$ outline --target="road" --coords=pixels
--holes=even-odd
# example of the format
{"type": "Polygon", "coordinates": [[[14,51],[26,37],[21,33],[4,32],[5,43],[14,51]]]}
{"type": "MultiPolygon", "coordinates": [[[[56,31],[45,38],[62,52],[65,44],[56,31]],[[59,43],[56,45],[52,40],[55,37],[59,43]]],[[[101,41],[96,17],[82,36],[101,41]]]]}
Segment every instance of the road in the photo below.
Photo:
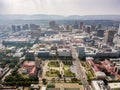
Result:
{"type": "Polygon", "coordinates": [[[75,63],[77,71],[77,79],[78,77],[81,81],[83,85],[84,89],[85,90],[91,90],[90,86],[89,88],[89,83],[88,83],[86,74],[85,73],[81,64],[77,55],[76,49],[72,46],[71,45],[72,52],[72,56],[74,60],[75,58],[75,63]]]}
{"type": "Polygon", "coordinates": [[[4,82],[5,77],[11,74],[11,71],[14,69],[10,69],[5,75],[2,79],[2,82],[4,82]]]}

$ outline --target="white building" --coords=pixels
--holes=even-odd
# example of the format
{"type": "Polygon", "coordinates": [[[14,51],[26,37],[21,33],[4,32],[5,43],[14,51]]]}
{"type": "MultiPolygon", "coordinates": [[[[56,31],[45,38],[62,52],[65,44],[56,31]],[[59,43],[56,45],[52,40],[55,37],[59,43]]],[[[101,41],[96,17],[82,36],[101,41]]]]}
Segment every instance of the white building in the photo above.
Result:
{"type": "Polygon", "coordinates": [[[50,50],[50,56],[56,56],[56,50],[50,50]]]}
{"type": "Polygon", "coordinates": [[[108,83],[108,90],[120,90],[120,83],[108,83]]]}
{"type": "Polygon", "coordinates": [[[60,49],[57,49],[57,52],[58,56],[63,56],[68,57],[72,55],[71,52],[71,50],[69,49],[64,48],[60,49]]]}
{"type": "Polygon", "coordinates": [[[91,82],[92,84],[92,86],[93,90],[107,90],[105,87],[104,82],[101,80],[95,80],[91,82]]]}
{"type": "Polygon", "coordinates": [[[106,78],[106,74],[104,72],[99,71],[95,72],[95,74],[96,78],[101,79],[102,79],[106,78]]]}

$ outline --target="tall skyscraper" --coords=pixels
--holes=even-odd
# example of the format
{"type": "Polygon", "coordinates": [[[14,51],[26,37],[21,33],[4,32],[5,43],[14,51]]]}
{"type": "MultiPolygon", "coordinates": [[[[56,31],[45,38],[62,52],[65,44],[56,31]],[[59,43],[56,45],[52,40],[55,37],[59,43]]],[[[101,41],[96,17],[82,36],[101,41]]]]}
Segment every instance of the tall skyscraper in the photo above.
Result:
{"type": "Polygon", "coordinates": [[[83,58],[85,57],[85,47],[83,46],[78,46],[77,49],[78,57],[83,58]]]}
{"type": "Polygon", "coordinates": [[[98,24],[97,28],[100,29],[101,29],[102,25],[100,24],[98,24]]]}
{"type": "Polygon", "coordinates": [[[21,30],[21,26],[19,25],[16,26],[17,31],[20,31],[21,30]]]}
{"type": "Polygon", "coordinates": [[[26,24],[22,26],[23,31],[24,30],[28,30],[29,29],[29,25],[27,24],[26,24]]]}
{"type": "Polygon", "coordinates": [[[113,44],[113,39],[116,32],[116,30],[107,30],[105,36],[105,43],[111,45],[113,44]]]}
{"type": "Polygon", "coordinates": [[[94,31],[96,30],[96,25],[91,25],[91,30],[94,31]]]}
{"type": "Polygon", "coordinates": [[[91,27],[89,26],[86,27],[86,32],[89,33],[91,32],[91,27]]]}
{"type": "Polygon", "coordinates": [[[104,37],[104,30],[99,29],[101,30],[97,30],[97,36],[100,37],[104,37]]]}
{"type": "Polygon", "coordinates": [[[51,21],[50,23],[49,21],[49,27],[52,29],[54,29],[56,25],[56,22],[55,21],[51,21]]]}
{"type": "Polygon", "coordinates": [[[119,36],[120,34],[120,25],[119,23],[118,34],[119,36]]]}
{"type": "Polygon", "coordinates": [[[14,25],[11,26],[13,32],[17,31],[16,30],[16,26],[14,25]]]}
{"type": "Polygon", "coordinates": [[[40,28],[40,26],[35,24],[30,24],[30,29],[33,30],[38,30],[36,29],[40,28]]]}
{"type": "Polygon", "coordinates": [[[79,27],[78,23],[77,22],[76,20],[74,24],[74,29],[78,29],[79,27]]]}
{"type": "Polygon", "coordinates": [[[58,23],[57,25],[55,21],[51,21],[50,23],[49,21],[49,28],[55,30],[59,30],[59,26],[58,23]]]}
{"type": "Polygon", "coordinates": [[[82,22],[80,22],[80,29],[83,29],[84,25],[84,23],[82,22]]]}

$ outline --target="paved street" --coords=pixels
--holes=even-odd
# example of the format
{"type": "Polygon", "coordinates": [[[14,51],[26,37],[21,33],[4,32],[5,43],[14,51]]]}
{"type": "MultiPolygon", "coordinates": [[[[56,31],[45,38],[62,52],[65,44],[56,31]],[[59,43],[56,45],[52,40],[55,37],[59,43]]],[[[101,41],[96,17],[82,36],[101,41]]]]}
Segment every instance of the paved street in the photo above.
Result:
{"type": "Polygon", "coordinates": [[[75,60],[74,64],[76,65],[77,73],[77,78],[81,79],[81,81],[83,85],[85,90],[91,90],[89,86],[89,84],[87,80],[87,77],[83,69],[82,70],[82,66],[77,55],[77,53],[74,47],[72,45],[72,56],[75,60]]]}
{"type": "Polygon", "coordinates": [[[11,71],[14,69],[10,69],[5,75],[2,79],[2,82],[4,82],[5,77],[11,74],[11,71]]]}
{"type": "Polygon", "coordinates": [[[49,61],[45,61],[44,64],[43,69],[42,78],[46,78],[46,75],[45,75],[48,70],[49,70],[49,66],[48,65],[49,61]]]}

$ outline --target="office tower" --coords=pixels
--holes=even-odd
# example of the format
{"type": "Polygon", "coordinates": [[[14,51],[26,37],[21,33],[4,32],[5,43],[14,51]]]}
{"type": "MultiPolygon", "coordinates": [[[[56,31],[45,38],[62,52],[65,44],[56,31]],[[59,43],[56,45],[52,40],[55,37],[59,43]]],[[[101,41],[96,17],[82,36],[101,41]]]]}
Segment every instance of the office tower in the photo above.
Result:
{"type": "Polygon", "coordinates": [[[120,24],[118,30],[118,35],[120,35],[120,24]]]}
{"type": "Polygon", "coordinates": [[[16,26],[17,31],[20,31],[21,30],[21,26],[19,25],[16,26]]]}
{"type": "Polygon", "coordinates": [[[96,25],[91,25],[91,30],[94,31],[96,30],[96,25]]]}
{"type": "Polygon", "coordinates": [[[89,26],[86,27],[86,32],[89,33],[91,32],[91,27],[89,26]]]}
{"type": "Polygon", "coordinates": [[[66,25],[66,30],[70,30],[70,26],[68,25],[66,25]]]}
{"type": "Polygon", "coordinates": [[[111,45],[113,45],[113,42],[114,36],[116,32],[115,30],[107,30],[105,36],[105,43],[111,45]]]}
{"type": "Polygon", "coordinates": [[[27,24],[26,24],[22,26],[23,31],[24,30],[28,30],[29,29],[29,25],[27,24]]]}
{"type": "Polygon", "coordinates": [[[51,21],[50,23],[49,21],[49,26],[51,29],[55,29],[56,25],[56,22],[55,21],[51,21]]]}
{"type": "Polygon", "coordinates": [[[98,24],[97,28],[99,29],[103,26],[101,24],[98,24]]]}
{"type": "Polygon", "coordinates": [[[77,49],[78,57],[83,58],[85,57],[85,47],[83,46],[78,46],[77,49]]]}
{"type": "Polygon", "coordinates": [[[83,29],[84,27],[84,23],[82,22],[80,22],[80,29],[83,29]]]}
{"type": "Polygon", "coordinates": [[[104,37],[104,30],[99,29],[101,30],[97,30],[97,36],[100,37],[104,37]]]}
{"type": "Polygon", "coordinates": [[[30,24],[30,29],[33,30],[38,30],[36,29],[40,28],[40,26],[35,24],[30,24]]]}
{"type": "Polygon", "coordinates": [[[58,23],[57,25],[55,21],[51,21],[50,23],[49,21],[49,28],[55,30],[59,30],[59,26],[58,23]]]}
{"type": "Polygon", "coordinates": [[[74,24],[74,29],[78,29],[79,26],[76,20],[74,24]]]}
{"type": "Polygon", "coordinates": [[[11,27],[13,32],[14,31],[15,32],[16,31],[16,27],[17,26],[13,25],[11,27]]]}
{"type": "Polygon", "coordinates": [[[59,30],[59,26],[58,23],[57,25],[55,21],[51,21],[50,23],[49,21],[49,27],[50,29],[59,30]]]}

